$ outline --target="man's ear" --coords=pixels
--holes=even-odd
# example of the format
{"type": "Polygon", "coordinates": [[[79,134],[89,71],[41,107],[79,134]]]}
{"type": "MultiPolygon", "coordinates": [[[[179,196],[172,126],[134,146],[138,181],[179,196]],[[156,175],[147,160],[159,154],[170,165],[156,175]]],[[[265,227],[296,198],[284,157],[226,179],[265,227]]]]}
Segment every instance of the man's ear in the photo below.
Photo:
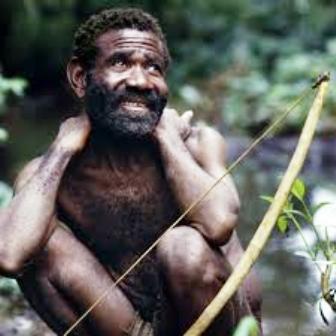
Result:
{"type": "Polygon", "coordinates": [[[68,61],[67,68],[67,75],[68,81],[71,87],[77,96],[79,98],[80,98],[84,97],[85,93],[86,85],[86,74],[87,74],[82,65],[79,63],[78,58],[74,57],[73,56],[69,62],[68,61]]]}

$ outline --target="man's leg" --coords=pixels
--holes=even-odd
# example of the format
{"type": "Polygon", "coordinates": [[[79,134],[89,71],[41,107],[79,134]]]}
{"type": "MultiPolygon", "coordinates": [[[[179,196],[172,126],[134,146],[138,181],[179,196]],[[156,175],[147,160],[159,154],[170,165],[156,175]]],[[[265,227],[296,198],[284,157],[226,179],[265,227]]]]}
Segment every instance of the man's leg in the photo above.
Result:
{"type": "MultiPolygon", "coordinates": [[[[63,334],[92,303],[108,288],[112,286],[113,280],[109,274],[87,248],[76,239],[73,234],[62,228],[58,228],[49,241],[45,251],[24,273],[19,279],[19,283],[25,295],[35,309],[53,330],[59,334],[63,334]]],[[[89,315],[71,335],[105,335],[112,336],[127,335],[127,331],[131,329],[136,315],[132,306],[120,289],[114,288],[107,296],[89,315]]]]}
{"type": "MultiPolygon", "coordinates": [[[[261,323],[262,293],[261,284],[256,272],[253,268],[243,282],[241,287],[244,291],[244,294],[249,304],[251,311],[258,321],[261,329],[261,323]]],[[[237,265],[244,253],[244,251],[239,240],[236,232],[234,232],[231,237],[229,242],[225,245],[221,246],[220,249],[223,255],[225,255],[227,259],[232,266],[237,265]]]]}
{"type": "MultiPolygon", "coordinates": [[[[178,316],[178,321],[181,332],[185,331],[196,319],[216,294],[228,278],[231,272],[231,267],[226,258],[219,249],[212,248],[198,231],[188,226],[180,226],[170,231],[159,244],[157,251],[161,266],[166,280],[169,293],[178,316]]],[[[252,314],[243,292],[239,291],[228,303],[222,312],[209,329],[207,334],[212,336],[219,335],[231,335],[234,328],[239,321],[243,316],[252,314]]]]}

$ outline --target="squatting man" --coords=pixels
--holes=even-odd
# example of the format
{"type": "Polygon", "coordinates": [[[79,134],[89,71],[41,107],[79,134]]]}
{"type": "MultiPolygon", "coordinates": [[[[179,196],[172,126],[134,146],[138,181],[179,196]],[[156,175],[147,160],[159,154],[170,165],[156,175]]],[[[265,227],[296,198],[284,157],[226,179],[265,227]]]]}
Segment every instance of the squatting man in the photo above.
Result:
{"type": "MultiPolygon", "coordinates": [[[[125,9],[108,9],[90,17],[75,33],[72,56],[67,67],[67,78],[71,87],[81,104],[81,114],[63,122],[56,137],[45,154],[31,161],[20,173],[15,186],[15,196],[7,208],[0,210],[0,273],[5,276],[15,277],[31,305],[54,332],[60,335],[97,299],[178,216],[187,207],[225,171],[225,143],[221,135],[211,127],[191,125],[192,112],[178,113],[173,109],[165,108],[168,94],[166,76],[170,58],[165,38],[155,18],[141,10],[129,8],[125,9]]],[[[83,336],[158,335],[162,336],[181,335],[192,324],[225,282],[243,252],[235,231],[239,206],[239,199],[231,178],[227,177],[182,223],[167,234],[152,253],[115,289],[104,299],[71,334],[83,336]]],[[[253,273],[229,302],[208,331],[208,335],[230,335],[242,316],[252,314],[260,318],[260,291],[253,273]]]]}

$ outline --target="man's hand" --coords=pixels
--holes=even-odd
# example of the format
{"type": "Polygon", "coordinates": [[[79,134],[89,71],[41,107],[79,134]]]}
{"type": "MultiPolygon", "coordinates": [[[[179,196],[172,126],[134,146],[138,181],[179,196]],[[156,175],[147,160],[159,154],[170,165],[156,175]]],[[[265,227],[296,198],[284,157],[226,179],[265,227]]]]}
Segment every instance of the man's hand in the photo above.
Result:
{"type": "MultiPolygon", "coordinates": [[[[185,209],[209,188],[225,171],[225,155],[226,149],[224,138],[215,130],[205,125],[199,124],[191,126],[192,111],[188,111],[179,116],[175,109],[165,109],[154,134],[158,142],[166,175],[175,196],[181,208],[185,209]]],[[[229,240],[237,221],[237,213],[239,206],[238,196],[231,178],[227,176],[192,212],[187,215],[187,221],[204,235],[210,241],[214,244],[221,245],[229,240]]]]}
{"type": "Polygon", "coordinates": [[[65,170],[73,155],[84,147],[90,131],[90,124],[87,115],[83,114],[77,117],[68,119],[62,123],[58,135],[50,148],[46,154],[30,163],[21,173],[16,184],[16,192],[15,196],[8,206],[0,214],[0,230],[1,234],[0,247],[0,274],[14,277],[20,274],[27,262],[31,261],[45,246],[57,226],[57,221],[55,216],[56,200],[58,188],[65,170]]]}
{"type": "Polygon", "coordinates": [[[86,113],[83,113],[77,117],[73,117],[66,120],[61,124],[58,134],[56,138],[55,143],[56,148],[64,150],[73,153],[77,152],[83,149],[86,143],[89,134],[91,129],[90,123],[88,117],[86,113]]]}
{"type": "Polygon", "coordinates": [[[154,137],[159,140],[162,136],[170,138],[175,139],[179,138],[184,141],[191,133],[191,128],[190,121],[193,116],[193,112],[189,110],[185,112],[180,116],[176,110],[171,108],[165,108],[162,115],[159,123],[156,128],[154,132],[154,137]]]}
{"type": "Polygon", "coordinates": [[[180,116],[175,109],[166,108],[154,133],[155,138],[159,141],[165,138],[175,142],[179,140],[183,141],[185,146],[192,156],[202,167],[207,169],[211,165],[218,165],[223,166],[225,163],[225,159],[227,150],[224,138],[214,129],[203,124],[199,123],[195,126],[191,126],[191,120],[193,116],[193,112],[189,110],[185,112],[180,116]]]}
{"type": "Polygon", "coordinates": [[[211,167],[224,167],[226,163],[227,146],[225,141],[221,134],[213,128],[210,127],[204,124],[198,124],[193,126],[189,136],[185,141],[185,145],[196,161],[209,173],[212,171],[211,167]]]}

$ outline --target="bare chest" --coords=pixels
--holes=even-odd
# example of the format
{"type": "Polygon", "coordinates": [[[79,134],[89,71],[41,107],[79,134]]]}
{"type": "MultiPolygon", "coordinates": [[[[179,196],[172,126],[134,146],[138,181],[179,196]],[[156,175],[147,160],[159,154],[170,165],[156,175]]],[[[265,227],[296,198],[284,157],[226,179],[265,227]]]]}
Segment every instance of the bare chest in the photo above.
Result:
{"type": "Polygon", "coordinates": [[[141,253],[165,230],[178,215],[178,208],[169,187],[160,162],[154,160],[146,164],[136,164],[128,167],[116,164],[95,166],[82,164],[72,165],[65,175],[60,188],[58,200],[60,217],[82,241],[102,259],[121,269],[136,255],[141,253]]]}

